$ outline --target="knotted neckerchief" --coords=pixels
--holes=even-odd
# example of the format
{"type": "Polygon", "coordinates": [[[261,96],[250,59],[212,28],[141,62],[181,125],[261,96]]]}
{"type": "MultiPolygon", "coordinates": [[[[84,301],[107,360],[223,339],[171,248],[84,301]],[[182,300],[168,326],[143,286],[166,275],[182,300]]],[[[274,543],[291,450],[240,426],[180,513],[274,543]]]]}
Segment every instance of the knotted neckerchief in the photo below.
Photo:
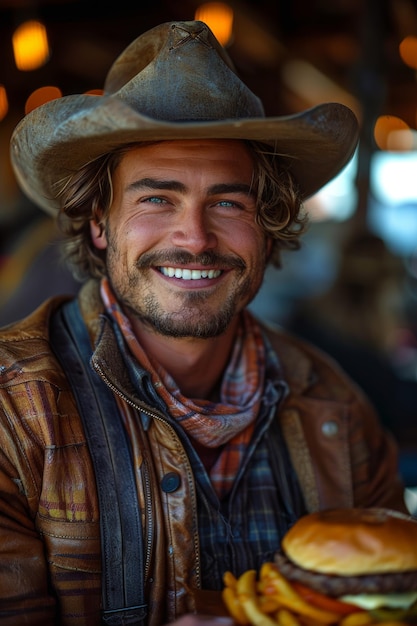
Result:
{"type": "Polygon", "coordinates": [[[209,471],[211,481],[220,499],[227,494],[232,485],[245,450],[250,440],[259,410],[263,391],[265,370],[265,351],[261,333],[258,325],[252,315],[246,310],[242,313],[231,357],[224,374],[220,391],[220,402],[216,403],[205,399],[190,399],[183,396],[171,375],[158,363],[153,360],[151,355],[146,354],[134,333],[129,320],[118,303],[107,279],[103,279],[101,285],[101,295],[108,314],[115,320],[131,352],[141,366],[148,371],[155,389],[167,407],[170,414],[192,439],[196,440],[201,446],[212,448],[224,447],[209,471]]]}

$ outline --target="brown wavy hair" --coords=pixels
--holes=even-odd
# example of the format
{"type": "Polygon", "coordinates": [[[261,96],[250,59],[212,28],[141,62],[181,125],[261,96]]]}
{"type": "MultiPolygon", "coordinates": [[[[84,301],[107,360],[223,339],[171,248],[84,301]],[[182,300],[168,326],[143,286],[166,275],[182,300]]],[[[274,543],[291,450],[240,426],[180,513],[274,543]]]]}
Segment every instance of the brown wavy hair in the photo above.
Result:
{"type": "MultiPolygon", "coordinates": [[[[104,227],[113,199],[113,191],[112,176],[124,154],[132,148],[156,142],[149,142],[142,144],[132,144],[123,146],[88,163],[57,185],[57,195],[61,200],[61,209],[58,219],[59,226],[65,237],[63,244],[63,254],[75,277],[81,280],[91,277],[100,278],[106,274],[106,263],[105,250],[97,250],[92,242],[90,234],[90,220],[95,220],[104,227]]],[[[256,182],[257,204],[256,221],[274,242],[269,262],[277,267],[281,267],[281,253],[282,249],[295,250],[300,247],[300,237],[307,227],[307,215],[303,213],[302,198],[296,182],[279,154],[275,153],[270,146],[255,141],[246,141],[255,163],[254,181],[256,182]]]]}

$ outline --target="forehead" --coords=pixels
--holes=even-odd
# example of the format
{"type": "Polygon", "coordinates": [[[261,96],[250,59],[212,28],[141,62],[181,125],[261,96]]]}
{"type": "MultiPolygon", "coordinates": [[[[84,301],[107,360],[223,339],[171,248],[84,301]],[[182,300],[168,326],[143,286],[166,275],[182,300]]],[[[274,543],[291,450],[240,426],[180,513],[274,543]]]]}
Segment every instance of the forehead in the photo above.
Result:
{"type": "Polygon", "coordinates": [[[219,167],[240,168],[249,168],[252,172],[254,162],[252,154],[247,144],[243,140],[227,139],[197,139],[193,140],[173,140],[135,145],[122,154],[118,166],[124,169],[134,165],[145,167],[149,165],[175,167],[176,162],[190,166],[194,164],[199,168],[207,164],[211,167],[217,163],[219,167]]]}

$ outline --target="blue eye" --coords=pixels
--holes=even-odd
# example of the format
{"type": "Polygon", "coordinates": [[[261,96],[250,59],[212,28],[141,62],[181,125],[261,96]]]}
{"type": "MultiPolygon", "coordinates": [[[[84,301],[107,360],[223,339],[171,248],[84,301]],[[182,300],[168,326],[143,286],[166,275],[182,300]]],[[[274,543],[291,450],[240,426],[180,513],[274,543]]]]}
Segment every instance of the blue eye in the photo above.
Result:
{"type": "Polygon", "coordinates": [[[161,204],[165,201],[163,199],[159,197],[154,196],[145,199],[146,202],[149,202],[157,204],[161,204]]]}
{"type": "Polygon", "coordinates": [[[223,208],[228,210],[229,209],[236,211],[241,211],[245,209],[245,205],[235,201],[231,200],[222,200],[217,202],[217,206],[221,209],[223,208]]]}

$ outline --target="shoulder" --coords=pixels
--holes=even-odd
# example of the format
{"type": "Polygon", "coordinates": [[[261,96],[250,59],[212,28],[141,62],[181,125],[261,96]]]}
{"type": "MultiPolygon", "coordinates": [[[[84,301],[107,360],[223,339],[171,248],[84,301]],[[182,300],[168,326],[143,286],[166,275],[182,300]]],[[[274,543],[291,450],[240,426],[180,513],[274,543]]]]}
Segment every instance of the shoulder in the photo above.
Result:
{"type": "Polygon", "coordinates": [[[60,305],[69,298],[63,297],[55,297],[47,300],[31,314],[23,319],[8,325],[0,329],[0,387],[3,387],[35,378],[49,380],[54,379],[59,368],[49,344],[49,324],[51,317],[60,305]]]}
{"type": "MultiPolygon", "coordinates": [[[[64,373],[55,356],[49,341],[49,323],[54,311],[68,298],[56,297],[48,300],[29,316],[0,330],[0,446],[3,452],[3,460],[9,457],[20,476],[26,476],[24,491],[32,497],[38,493],[44,456],[46,448],[50,450],[49,459],[58,458],[55,449],[78,450],[86,443],[75,400],[64,373]]],[[[1,462],[0,472],[9,470],[1,462]]]]}
{"type": "MultiPolygon", "coordinates": [[[[63,374],[52,349],[50,339],[50,327],[52,316],[63,304],[74,297],[63,295],[49,298],[28,316],[16,322],[0,328],[0,388],[5,385],[34,379],[43,380],[52,384],[61,381],[63,374]]],[[[84,319],[91,329],[93,335],[98,332],[100,315],[99,292],[97,281],[90,281],[81,288],[78,298],[84,319]]]]}
{"type": "Polygon", "coordinates": [[[364,398],[364,394],[335,360],[325,352],[309,342],[278,326],[262,325],[263,329],[280,361],[284,376],[292,391],[301,394],[313,395],[317,398],[326,399],[334,399],[340,401],[350,401],[364,398]]]}

